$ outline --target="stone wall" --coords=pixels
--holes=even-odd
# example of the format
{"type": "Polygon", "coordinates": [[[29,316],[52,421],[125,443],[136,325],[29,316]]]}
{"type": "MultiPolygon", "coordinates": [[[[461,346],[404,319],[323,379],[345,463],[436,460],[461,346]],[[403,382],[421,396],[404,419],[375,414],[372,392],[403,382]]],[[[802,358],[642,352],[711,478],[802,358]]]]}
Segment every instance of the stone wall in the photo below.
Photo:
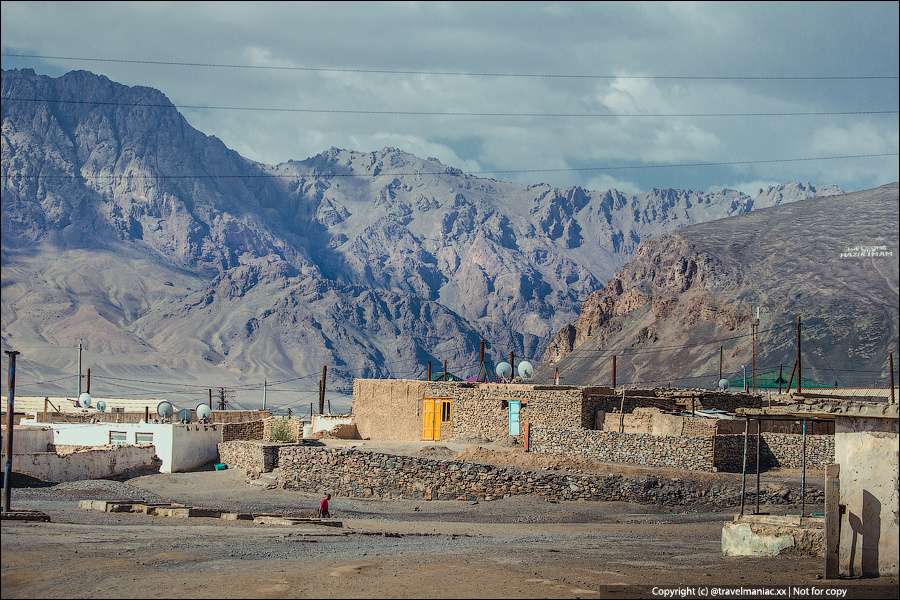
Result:
{"type": "Polygon", "coordinates": [[[623,433],[572,428],[532,426],[529,448],[533,451],[571,456],[593,460],[678,469],[713,471],[713,438],[689,438],[681,436],[659,436],[641,433],[623,433]]]}
{"type": "MultiPolygon", "coordinates": [[[[593,431],[574,428],[544,427],[531,425],[530,450],[537,452],[550,453],[602,461],[690,470],[736,472],[742,472],[744,452],[744,435],[719,435],[702,437],[666,436],[614,431],[593,431]]],[[[802,436],[766,433],[762,432],[760,448],[761,469],[765,470],[773,468],[802,468],[804,451],[802,436]]],[[[834,436],[822,435],[806,435],[806,469],[824,470],[825,466],[834,462],[834,436]]],[[[756,435],[749,435],[748,440],[747,469],[756,471],[756,435]]]]}
{"type": "MultiPolygon", "coordinates": [[[[679,505],[705,504],[721,508],[741,505],[740,488],[718,485],[712,487],[678,477],[670,479],[648,475],[634,477],[557,471],[533,471],[468,462],[420,457],[399,456],[357,450],[282,445],[277,453],[281,473],[277,484],[284,489],[319,495],[330,493],[340,497],[388,499],[487,501],[520,495],[539,495],[549,500],[624,501],[628,502],[679,505]]],[[[761,501],[765,503],[786,503],[784,496],[763,491],[761,501]]],[[[823,501],[821,492],[807,489],[807,499],[810,504],[823,501]]]]}
{"type": "Polygon", "coordinates": [[[222,424],[222,436],[223,442],[229,442],[235,440],[262,440],[267,439],[266,434],[265,423],[262,419],[257,421],[231,422],[222,424]]]}
{"type": "Polygon", "coordinates": [[[218,445],[219,462],[225,464],[229,467],[258,473],[265,472],[271,472],[279,465],[279,449],[285,446],[280,443],[251,440],[235,440],[222,443],[218,445]]]}
{"type": "MultiPolygon", "coordinates": [[[[797,435],[770,433],[763,431],[759,445],[761,469],[782,468],[800,469],[803,465],[803,437],[797,435]]],[[[745,436],[736,434],[716,435],[716,449],[715,466],[719,471],[732,472],[741,472],[743,467],[745,440],[745,436]]],[[[824,470],[826,465],[834,463],[835,457],[834,435],[806,435],[806,469],[824,470]]],[[[757,434],[747,436],[747,471],[756,471],[757,434]]]]}
{"type": "MultiPolygon", "coordinates": [[[[617,500],[639,502],[659,501],[660,482],[654,477],[633,480],[617,475],[598,475],[530,472],[513,468],[458,461],[391,455],[364,451],[293,446],[282,446],[279,451],[279,465],[282,472],[279,485],[285,489],[320,494],[331,493],[337,496],[364,498],[391,499],[489,501],[517,495],[538,494],[552,500],[617,500]]],[[[670,492],[677,496],[684,496],[683,489],[670,492]]]]}

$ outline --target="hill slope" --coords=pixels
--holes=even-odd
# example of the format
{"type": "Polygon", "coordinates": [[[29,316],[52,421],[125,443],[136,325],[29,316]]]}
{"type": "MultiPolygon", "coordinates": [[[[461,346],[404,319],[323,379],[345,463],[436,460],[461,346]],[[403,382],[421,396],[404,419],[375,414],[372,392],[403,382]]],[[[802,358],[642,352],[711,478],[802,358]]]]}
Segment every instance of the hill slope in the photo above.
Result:
{"type": "Polygon", "coordinates": [[[617,384],[713,387],[718,378],[719,348],[723,348],[725,377],[732,380],[744,377],[740,366],[745,363],[750,377],[752,361],[750,323],[759,308],[758,373],[778,369],[783,363],[789,373],[797,355],[797,317],[801,318],[802,376],[841,386],[889,386],[888,354],[898,352],[898,222],[898,184],[894,183],[872,190],[824,198],[810,199],[681,229],[642,244],[636,256],[603,289],[587,298],[578,320],[561,330],[550,342],[537,375],[548,380],[558,367],[563,383],[610,383],[612,358],[616,356],[617,384]]]}

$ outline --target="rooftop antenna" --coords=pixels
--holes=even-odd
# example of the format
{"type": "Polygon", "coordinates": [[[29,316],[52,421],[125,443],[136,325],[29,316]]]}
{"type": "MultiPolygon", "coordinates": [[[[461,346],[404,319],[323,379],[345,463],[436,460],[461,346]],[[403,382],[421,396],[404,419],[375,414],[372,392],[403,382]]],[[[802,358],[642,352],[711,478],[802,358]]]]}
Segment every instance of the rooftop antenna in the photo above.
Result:
{"type": "Polygon", "coordinates": [[[170,402],[166,401],[161,401],[158,405],[156,410],[157,414],[161,419],[166,420],[171,418],[174,413],[174,407],[170,402]]]}
{"type": "Polygon", "coordinates": [[[534,369],[531,363],[527,361],[521,361],[518,366],[518,370],[519,376],[523,379],[527,379],[531,378],[534,372],[534,369]]]}
{"type": "Polygon", "coordinates": [[[496,372],[498,378],[507,381],[510,379],[513,370],[511,365],[506,362],[502,362],[497,365],[495,372],[496,372]]]}

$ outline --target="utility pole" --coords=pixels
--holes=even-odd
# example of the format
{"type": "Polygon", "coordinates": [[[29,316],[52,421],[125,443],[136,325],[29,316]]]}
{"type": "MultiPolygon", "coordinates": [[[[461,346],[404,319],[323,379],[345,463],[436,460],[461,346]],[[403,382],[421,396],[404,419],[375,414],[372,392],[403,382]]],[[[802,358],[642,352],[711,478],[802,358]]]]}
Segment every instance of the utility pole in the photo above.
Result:
{"type": "Polygon", "coordinates": [[[752,357],[751,374],[753,392],[758,392],[757,387],[758,346],[758,341],[759,313],[759,307],[756,308],[756,318],[751,320],[752,357]]]}
{"type": "Polygon", "coordinates": [[[721,381],[723,377],[723,346],[720,345],[719,362],[719,381],[721,381]]]}
{"type": "Polygon", "coordinates": [[[893,356],[892,352],[889,356],[890,382],[890,403],[892,404],[896,402],[895,392],[894,387],[894,369],[893,356]]]}
{"type": "Polygon", "coordinates": [[[227,392],[224,387],[219,389],[219,399],[218,410],[226,410],[228,402],[227,399],[227,392]]]}
{"type": "Polygon", "coordinates": [[[797,393],[800,394],[802,389],[801,378],[801,318],[799,315],[797,318],[797,356],[796,360],[797,368],[797,393]]]}
{"type": "Polygon", "coordinates": [[[10,512],[11,492],[11,480],[13,453],[14,407],[15,373],[15,366],[16,356],[20,353],[17,351],[5,351],[9,359],[8,388],[6,423],[6,438],[3,493],[3,512],[10,512]]]}
{"type": "Polygon", "coordinates": [[[616,374],[617,364],[617,357],[614,355],[612,358],[612,387],[614,391],[616,387],[616,378],[617,372],[616,374]]]}
{"type": "Polygon", "coordinates": [[[323,366],[322,378],[320,382],[319,409],[319,414],[324,414],[325,408],[325,391],[327,371],[327,365],[323,366]]]}
{"type": "Polygon", "coordinates": [[[80,397],[82,390],[82,343],[79,343],[78,366],[78,396],[80,397]]]}
{"type": "Polygon", "coordinates": [[[267,386],[267,381],[264,377],[264,391],[263,406],[262,410],[264,411],[266,410],[266,406],[267,386]]]}

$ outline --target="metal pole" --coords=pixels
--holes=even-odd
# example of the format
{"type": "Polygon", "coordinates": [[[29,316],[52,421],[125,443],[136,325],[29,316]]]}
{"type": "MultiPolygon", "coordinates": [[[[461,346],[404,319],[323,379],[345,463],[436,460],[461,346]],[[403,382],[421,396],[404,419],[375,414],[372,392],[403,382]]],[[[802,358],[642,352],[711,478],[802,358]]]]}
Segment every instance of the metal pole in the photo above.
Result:
{"type": "Polygon", "coordinates": [[[13,455],[14,408],[15,372],[15,366],[16,356],[20,353],[17,351],[5,351],[9,359],[8,390],[6,424],[7,429],[5,450],[6,452],[4,470],[3,493],[3,512],[10,512],[11,492],[11,479],[13,455]]]}
{"type": "Polygon", "coordinates": [[[264,394],[263,407],[263,411],[267,410],[266,409],[267,393],[267,381],[264,377],[264,394]]]}
{"type": "Polygon", "coordinates": [[[83,344],[79,343],[78,366],[78,396],[80,397],[82,390],[82,345],[83,344]]]}
{"type": "Polygon", "coordinates": [[[797,386],[797,390],[798,394],[802,392],[801,377],[801,321],[799,315],[797,318],[797,386]]]}
{"type": "Polygon", "coordinates": [[[612,386],[613,390],[615,389],[616,385],[616,375],[617,359],[615,355],[612,358],[612,386]]]}
{"type": "Polygon", "coordinates": [[[802,453],[802,468],[801,491],[801,517],[805,516],[805,499],[806,477],[806,444],[807,422],[804,417],[802,431],[803,436],[802,453]]]}
{"type": "Polygon", "coordinates": [[[748,446],[749,430],[749,417],[745,421],[745,439],[743,459],[742,472],[741,492],[740,515],[743,516],[744,512],[746,479],[746,466],[748,446]]]}
{"type": "Polygon", "coordinates": [[[756,457],[756,505],[755,514],[759,514],[760,484],[760,475],[761,433],[761,419],[757,418],[757,434],[756,457]]]}
{"type": "Polygon", "coordinates": [[[894,375],[893,356],[892,352],[889,356],[890,382],[890,403],[896,403],[894,384],[894,375]]]}
{"type": "Polygon", "coordinates": [[[327,370],[327,364],[323,368],[322,378],[320,387],[319,408],[319,413],[324,415],[325,405],[325,390],[327,370]]]}
{"type": "Polygon", "coordinates": [[[723,377],[723,346],[720,346],[719,367],[719,379],[720,381],[723,377]]]}

